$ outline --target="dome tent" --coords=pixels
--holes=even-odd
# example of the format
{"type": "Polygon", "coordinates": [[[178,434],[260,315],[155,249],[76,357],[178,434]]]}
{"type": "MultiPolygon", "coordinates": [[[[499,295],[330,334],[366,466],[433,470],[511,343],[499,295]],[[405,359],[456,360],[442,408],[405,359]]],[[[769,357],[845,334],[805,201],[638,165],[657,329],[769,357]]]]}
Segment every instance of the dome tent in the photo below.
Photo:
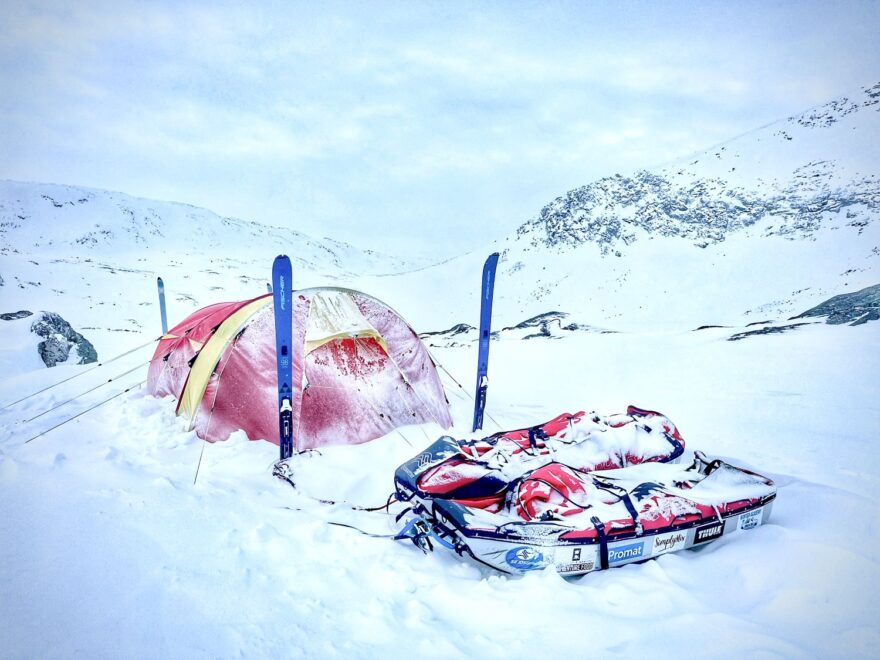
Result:
{"type": "MultiPolygon", "coordinates": [[[[434,422],[447,429],[452,424],[448,404],[433,361],[415,331],[391,308],[367,294],[347,289],[323,287],[294,292],[292,361],[293,383],[302,382],[302,396],[294,396],[293,425],[296,451],[337,444],[358,444],[372,440],[406,424],[434,422]]],[[[147,392],[156,396],[173,396],[178,400],[177,413],[206,441],[224,440],[234,431],[243,429],[249,438],[278,442],[277,384],[273,302],[271,294],[240,302],[219,303],[194,312],[162,337],[150,363],[147,392]]]]}

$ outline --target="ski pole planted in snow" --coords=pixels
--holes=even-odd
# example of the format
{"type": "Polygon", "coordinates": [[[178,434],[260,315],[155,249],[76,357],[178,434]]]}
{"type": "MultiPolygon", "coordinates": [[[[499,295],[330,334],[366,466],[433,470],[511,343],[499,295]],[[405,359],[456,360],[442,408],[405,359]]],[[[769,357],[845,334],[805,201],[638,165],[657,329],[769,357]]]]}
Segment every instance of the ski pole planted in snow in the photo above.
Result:
{"type": "Polygon", "coordinates": [[[167,318],[164,285],[162,278],[158,276],[157,281],[159,300],[161,317],[162,331],[163,335],[168,333],[167,318]]]}
{"type": "Polygon", "coordinates": [[[491,334],[491,320],[495,273],[500,253],[493,253],[487,259],[484,265],[482,276],[481,305],[479,337],[479,345],[473,425],[472,432],[482,428],[484,411],[486,404],[488,381],[487,377],[489,349],[491,334]]]}
{"type": "Polygon", "coordinates": [[[292,270],[290,259],[284,255],[279,255],[273,263],[272,276],[277,365],[277,377],[279,412],[280,458],[284,460],[292,455],[293,448],[292,425],[292,369],[291,356],[292,334],[292,290],[291,286],[292,270]]]}

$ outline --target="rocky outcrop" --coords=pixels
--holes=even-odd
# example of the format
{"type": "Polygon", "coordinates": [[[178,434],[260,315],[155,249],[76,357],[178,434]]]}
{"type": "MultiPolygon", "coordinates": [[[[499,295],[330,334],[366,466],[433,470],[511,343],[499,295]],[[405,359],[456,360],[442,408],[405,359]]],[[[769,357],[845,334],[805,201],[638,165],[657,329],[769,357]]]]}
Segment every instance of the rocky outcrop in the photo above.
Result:
{"type": "MultiPolygon", "coordinates": [[[[547,204],[538,215],[517,228],[516,239],[528,250],[569,250],[588,243],[596,244],[603,255],[620,256],[631,243],[650,237],[679,237],[701,248],[725,241],[730,235],[761,223],[762,235],[808,240],[833,217],[860,232],[880,215],[880,179],[875,172],[851,175],[851,165],[831,156],[819,158],[805,156],[787,163],[786,170],[753,180],[740,178],[734,170],[754,154],[764,154],[768,147],[756,144],[762,140],[793,140],[786,130],[778,130],[770,136],[771,126],[740,143],[734,141],[695,156],[695,161],[651,171],[643,170],[628,176],[616,174],[570,191],[547,204]],[[704,165],[696,167],[701,158],[729,162],[732,167],[723,171],[704,165]],[[745,155],[737,151],[746,147],[745,155]]],[[[880,112],[880,84],[864,89],[857,98],[842,98],[781,123],[785,127],[828,128],[854,112],[880,112]]]]}
{"type": "Polygon", "coordinates": [[[748,331],[734,334],[729,337],[727,341],[738,341],[749,337],[773,334],[782,334],[798,328],[805,325],[810,325],[806,322],[800,322],[802,323],[789,324],[789,325],[765,327],[757,330],[748,331]]]}
{"type": "Polygon", "coordinates": [[[0,314],[0,320],[6,320],[6,321],[22,319],[32,315],[32,312],[25,310],[21,310],[17,312],[6,313],[0,314]]]}
{"type": "MultiPolygon", "coordinates": [[[[98,357],[94,346],[84,337],[73,329],[70,324],[59,315],[52,312],[38,312],[36,318],[31,324],[30,331],[44,339],[38,344],[37,349],[42,360],[47,367],[53,367],[59,364],[67,363],[72,357],[76,358],[75,364],[84,364],[97,362],[98,357]]],[[[31,311],[21,310],[17,312],[0,314],[0,319],[7,321],[19,320],[33,315],[31,311]]]]}
{"type": "MultiPolygon", "coordinates": [[[[734,186],[721,179],[699,179],[683,183],[645,170],[630,177],[615,175],[571,191],[544,207],[536,218],[517,229],[517,237],[529,239],[532,247],[571,248],[590,242],[597,244],[604,255],[614,253],[637,240],[639,235],[672,236],[689,240],[699,247],[724,241],[730,234],[772,217],[775,223],[764,233],[789,237],[808,237],[820,227],[825,214],[846,211],[853,226],[864,227],[874,216],[866,213],[863,218],[856,209],[880,212],[880,181],[868,177],[854,181],[849,186],[829,190],[813,188],[813,178],[802,180],[797,176],[780,194],[770,195],[734,186]]],[[[835,167],[832,163],[822,162],[805,165],[811,176],[825,175],[835,167]]]]}
{"type": "MultiPolygon", "coordinates": [[[[569,313],[559,311],[550,311],[527,319],[515,325],[504,327],[500,330],[492,331],[491,336],[493,340],[503,339],[520,339],[524,340],[540,338],[558,338],[566,336],[570,333],[577,332],[611,333],[613,331],[586,324],[568,321],[569,313]]],[[[458,346],[464,346],[478,339],[478,332],[476,327],[463,323],[459,323],[446,330],[440,331],[422,332],[419,336],[431,346],[451,347],[458,346]]]]}
{"type": "Polygon", "coordinates": [[[459,323],[446,330],[438,331],[432,331],[419,333],[419,337],[423,339],[429,337],[443,335],[441,336],[452,337],[457,335],[466,334],[476,330],[475,327],[465,323],[459,323]]]}
{"type": "Polygon", "coordinates": [[[880,320],[880,283],[852,293],[838,295],[812,308],[793,318],[827,317],[825,322],[829,324],[841,324],[860,325],[869,321],[880,320]]]}

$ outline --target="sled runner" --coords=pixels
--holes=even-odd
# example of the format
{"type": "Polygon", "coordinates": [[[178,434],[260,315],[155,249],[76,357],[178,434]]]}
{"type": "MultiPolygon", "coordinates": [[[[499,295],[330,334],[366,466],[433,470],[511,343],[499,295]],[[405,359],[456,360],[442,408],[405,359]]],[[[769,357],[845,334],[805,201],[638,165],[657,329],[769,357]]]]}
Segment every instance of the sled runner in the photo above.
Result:
{"type": "Polygon", "coordinates": [[[686,467],[674,463],[684,453],[684,442],[674,425],[661,414],[630,407],[626,415],[604,417],[593,414],[562,415],[541,426],[497,434],[478,441],[459,441],[445,436],[395,471],[396,498],[411,505],[408,536],[424,549],[433,549],[432,539],[464,556],[503,572],[519,573],[551,566],[568,576],[644,560],[670,552],[699,547],[737,530],[757,527],[768,519],[776,491],[772,480],[696,452],[694,462],[686,467]]]}

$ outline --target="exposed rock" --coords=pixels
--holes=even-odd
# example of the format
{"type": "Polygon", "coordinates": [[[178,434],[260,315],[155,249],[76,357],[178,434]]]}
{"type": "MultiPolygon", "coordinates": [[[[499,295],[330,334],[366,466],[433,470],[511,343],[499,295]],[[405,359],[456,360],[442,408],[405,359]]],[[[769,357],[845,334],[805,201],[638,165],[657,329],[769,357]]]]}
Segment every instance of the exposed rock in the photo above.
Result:
{"type": "Polygon", "coordinates": [[[838,295],[792,318],[794,319],[826,316],[826,324],[841,324],[860,325],[872,320],[880,320],[880,283],[852,293],[838,295]]]}
{"type": "Polygon", "coordinates": [[[31,331],[45,339],[37,345],[40,356],[47,367],[53,367],[58,364],[67,362],[70,357],[71,350],[75,349],[78,359],[76,364],[84,364],[96,362],[98,357],[95,349],[91,343],[75,330],[58,314],[51,312],[41,312],[39,317],[31,324],[31,331]]]}
{"type": "MultiPolygon", "coordinates": [[[[841,180],[842,164],[834,159],[811,159],[771,180],[738,184],[737,176],[719,175],[715,170],[689,169],[698,163],[698,158],[688,166],[672,166],[656,171],[641,170],[627,177],[620,174],[606,177],[570,191],[547,204],[538,215],[520,226],[516,232],[517,240],[525,242],[526,249],[565,251],[589,243],[595,243],[603,255],[620,255],[623,249],[636,241],[659,237],[680,237],[701,248],[723,242],[730,236],[747,228],[766,221],[762,234],[780,236],[790,239],[811,238],[827,223],[845,216],[848,225],[861,232],[880,215],[880,179],[873,172],[841,180]]],[[[851,98],[842,97],[819,108],[788,119],[790,125],[813,129],[831,126],[850,113],[880,111],[880,83],[851,98]]],[[[773,134],[789,141],[793,138],[783,129],[773,134]]],[[[727,147],[723,146],[713,155],[720,160],[727,147]]],[[[740,155],[727,152],[723,157],[732,161],[740,155]]]]}
{"type": "MultiPolygon", "coordinates": [[[[654,236],[675,236],[690,240],[699,247],[722,242],[731,234],[772,216],[777,222],[764,233],[789,237],[809,237],[822,226],[823,215],[850,208],[880,211],[880,181],[870,177],[853,181],[849,187],[829,190],[813,188],[814,182],[807,174],[826,174],[833,170],[833,163],[822,162],[808,164],[795,173],[789,185],[775,195],[731,186],[726,180],[701,178],[683,182],[656,173],[641,171],[630,177],[615,175],[571,191],[544,207],[538,216],[519,227],[516,235],[529,240],[535,248],[569,248],[592,242],[606,255],[636,241],[639,234],[654,236]]],[[[872,216],[866,216],[859,221],[866,225],[872,216]]]]}
{"type": "Polygon", "coordinates": [[[756,330],[748,331],[735,334],[729,337],[727,341],[737,341],[752,336],[775,334],[781,334],[805,325],[809,325],[812,323],[806,322],[799,323],[782,326],[776,326],[766,327],[756,330]]]}
{"type": "Polygon", "coordinates": [[[15,320],[27,317],[32,315],[32,312],[25,310],[19,310],[21,311],[8,313],[0,314],[0,319],[8,321],[15,320]]]}
{"type": "Polygon", "coordinates": [[[502,328],[502,331],[539,327],[544,329],[547,323],[553,321],[559,321],[561,326],[561,321],[569,316],[567,313],[558,311],[550,311],[525,320],[517,325],[502,328]]]}
{"type": "Polygon", "coordinates": [[[477,329],[475,327],[465,323],[459,323],[446,330],[440,331],[432,331],[419,333],[419,337],[423,338],[440,335],[451,337],[456,335],[465,334],[477,329]]]}
{"type": "MultiPolygon", "coordinates": [[[[579,332],[612,333],[613,331],[586,324],[572,322],[564,323],[570,314],[560,311],[550,311],[527,319],[515,325],[504,327],[491,333],[491,339],[497,340],[503,337],[510,339],[561,338],[568,333],[579,332]],[[536,330],[527,334],[522,332],[536,330]]],[[[446,330],[425,332],[419,334],[420,338],[428,341],[430,346],[443,346],[448,347],[463,346],[478,339],[477,328],[466,323],[459,323],[446,330]]]]}

